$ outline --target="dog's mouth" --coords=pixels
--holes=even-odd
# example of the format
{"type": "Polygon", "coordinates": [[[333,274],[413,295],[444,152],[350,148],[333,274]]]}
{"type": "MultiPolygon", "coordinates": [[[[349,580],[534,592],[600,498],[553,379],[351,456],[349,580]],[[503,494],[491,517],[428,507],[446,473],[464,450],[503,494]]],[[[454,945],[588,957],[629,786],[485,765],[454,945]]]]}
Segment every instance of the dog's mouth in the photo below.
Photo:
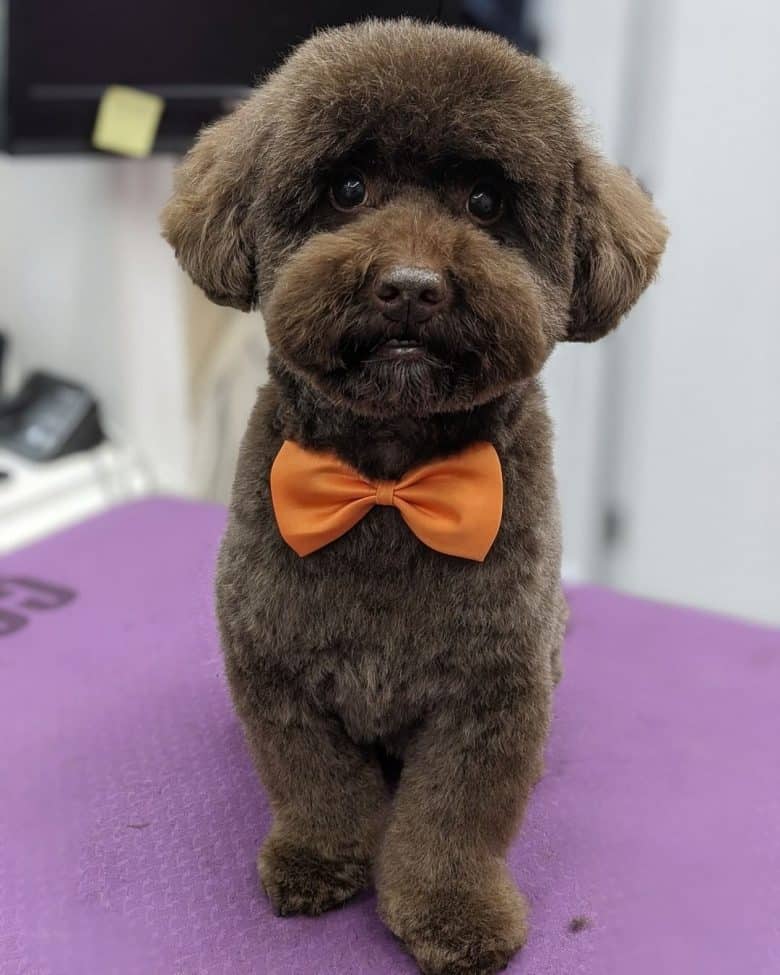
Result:
{"type": "Polygon", "coordinates": [[[485,375],[485,362],[490,359],[482,349],[478,318],[455,315],[424,322],[387,322],[359,313],[340,327],[337,320],[333,327],[333,344],[328,347],[328,363],[306,370],[322,391],[344,401],[365,415],[408,415],[423,416],[455,408],[469,407],[489,389],[485,375]]]}
{"type": "Polygon", "coordinates": [[[363,362],[394,361],[404,361],[409,362],[421,359],[426,353],[426,349],[419,340],[412,338],[393,338],[378,342],[369,352],[363,362]]]}
{"type": "Polygon", "coordinates": [[[433,363],[438,361],[439,357],[435,352],[430,341],[425,341],[415,330],[407,329],[401,334],[388,335],[384,329],[375,329],[372,334],[368,330],[356,336],[352,335],[341,346],[339,352],[341,360],[348,370],[360,370],[366,367],[386,365],[433,363]]]}

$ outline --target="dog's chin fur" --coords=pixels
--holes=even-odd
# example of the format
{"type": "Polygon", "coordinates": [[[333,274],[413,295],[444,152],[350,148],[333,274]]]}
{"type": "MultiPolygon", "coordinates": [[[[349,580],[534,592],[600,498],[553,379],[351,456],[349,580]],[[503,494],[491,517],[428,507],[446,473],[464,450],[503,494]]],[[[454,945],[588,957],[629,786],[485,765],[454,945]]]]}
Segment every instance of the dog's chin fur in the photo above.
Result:
{"type": "Polygon", "coordinates": [[[549,425],[537,374],[557,340],[592,341],[612,330],[653,278],[667,235],[660,215],[630,175],[612,166],[587,144],[567,90],[544,65],[492,35],[404,21],[370,22],[319,34],[303,45],[234,113],[204,131],[180,168],[162,223],[183,267],[214,301],[246,310],[262,306],[272,349],[270,382],[260,393],[243,442],[217,575],[218,614],[230,688],[276,816],[257,861],[263,885],[277,913],[321,913],[376,881],[380,914],[413,954],[425,975],[491,975],[503,968],[525,939],[525,906],[502,861],[541,769],[566,615],[560,584],[561,547],[549,425]],[[300,560],[278,534],[269,473],[285,438],[312,450],[330,450],[371,480],[395,480],[413,467],[487,440],[500,456],[504,494],[501,527],[482,564],[438,554],[420,543],[394,508],[377,506],[335,542],[300,560]],[[406,266],[436,272],[448,285],[449,305],[415,327],[390,321],[379,306],[381,273],[406,266]],[[484,170],[500,181],[502,205],[489,227],[468,214],[475,170],[484,170]],[[357,162],[369,190],[354,213],[335,207],[334,170],[357,162]],[[391,338],[417,341],[416,358],[387,360],[376,347],[391,338]],[[382,772],[382,754],[404,767],[391,802],[382,772]]]}
{"type": "MultiPolygon", "coordinates": [[[[483,370],[484,355],[478,351],[452,350],[444,341],[438,342],[429,334],[423,339],[420,351],[415,355],[384,359],[375,354],[376,348],[390,337],[381,327],[376,329],[374,344],[362,342],[374,331],[364,324],[356,327],[354,332],[360,334],[361,342],[350,342],[348,337],[334,349],[333,358],[339,364],[330,368],[325,363],[321,368],[289,358],[278,346],[274,350],[286,367],[314,389],[336,408],[346,409],[359,415],[377,419],[422,418],[468,410],[494,400],[528,378],[522,370],[488,380],[483,370]]],[[[456,322],[450,317],[443,325],[457,331],[456,322]]]]}
{"type": "Polygon", "coordinates": [[[282,264],[263,310],[271,346],[283,361],[335,403],[368,416],[423,416],[466,409],[490,400],[537,373],[565,327],[563,304],[555,291],[546,288],[522,254],[503,247],[463,219],[452,218],[418,195],[364,215],[338,230],[314,234],[282,264]],[[454,295],[451,305],[422,324],[391,322],[371,306],[371,282],[382,269],[395,263],[416,261],[435,268],[445,276],[454,295]],[[377,347],[390,338],[414,339],[422,346],[418,356],[384,360],[374,354],[377,347]]]}
{"type": "Polygon", "coordinates": [[[344,368],[322,376],[316,374],[308,377],[312,384],[336,405],[344,406],[361,415],[378,418],[384,417],[391,418],[405,416],[424,417],[456,409],[456,404],[464,406],[477,405],[478,399],[468,393],[469,377],[462,374],[458,376],[452,367],[427,351],[413,361],[392,360],[382,361],[368,359],[355,366],[346,365],[344,368]]]}

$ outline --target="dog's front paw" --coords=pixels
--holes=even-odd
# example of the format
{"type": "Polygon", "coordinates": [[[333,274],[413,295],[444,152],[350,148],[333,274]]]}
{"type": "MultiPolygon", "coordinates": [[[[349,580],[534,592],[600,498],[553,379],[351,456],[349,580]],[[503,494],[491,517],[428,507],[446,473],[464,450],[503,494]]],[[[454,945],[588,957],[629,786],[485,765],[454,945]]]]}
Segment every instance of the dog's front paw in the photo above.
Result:
{"type": "Polygon", "coordinates": [[[416,960],[423,975],[492,975],[504,969],[512,957],[525,942],[527,934],[525,899],[512,885],[503,882],[500,886],[474,890],[446,889],[427,891],[420,889],[401,889],[383,893],[380,897],[380,911],[387,925],[404,943],[416,960]]]}
{"type": "Polygon", "coordinates": [[[258,870],[263,887],[277,915],[284,916],[296,914],[317,915],[342,904],[369,884],[371,877],[371,866],[369,860],[354,856],[333,857],[323,855],[309,845],[299,844],[293,839],[277,836],[271,833],[258,855],[258,870]]]}

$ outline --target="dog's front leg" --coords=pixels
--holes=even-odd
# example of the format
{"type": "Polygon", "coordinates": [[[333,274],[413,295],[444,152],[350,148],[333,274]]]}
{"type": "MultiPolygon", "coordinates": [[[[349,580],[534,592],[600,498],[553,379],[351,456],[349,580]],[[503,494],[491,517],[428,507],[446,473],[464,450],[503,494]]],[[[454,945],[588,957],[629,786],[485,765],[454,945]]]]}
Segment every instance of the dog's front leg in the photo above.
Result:
{"type": "Polygon", "coordinates": [[[277,914],[319,914],[342,903],[370,883],[375,852],[386,814],[387,792],[379,767],[350,740],[337,720],[307,712],[283,723],[253,720],[246,725],[247,736],[276,817],[258,855],[258,869],[263,886],[277,914]]]}
{"type": "Polygon", "coordinates": [[[541,773],[542,753],[549,720],[549,686],[518,692],[511,701],[495,708],[476,700],[452,703],[431,719],[409,750],[379,858],[378,885],[380,911],[388,926],[409,948],[425,975],[487,975],[501,970],[526,939],[526,905],[507,872],[504,856],[532,788],[541,773]]]}

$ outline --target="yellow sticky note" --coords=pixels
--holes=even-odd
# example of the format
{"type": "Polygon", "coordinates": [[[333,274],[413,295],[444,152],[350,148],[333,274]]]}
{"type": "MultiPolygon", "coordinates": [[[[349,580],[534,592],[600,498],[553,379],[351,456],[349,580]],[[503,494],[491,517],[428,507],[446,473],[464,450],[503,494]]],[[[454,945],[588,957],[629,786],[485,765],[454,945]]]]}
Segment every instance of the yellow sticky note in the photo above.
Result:
{"type": "Polygon", "coordinates": [[[98,149],[138,158],[148,156],[152,149],[164,107],[164,101],[160,96],[125,86],[114,85],[106,88],[99,104],[92,139],[93,145],[98,149]]]}

